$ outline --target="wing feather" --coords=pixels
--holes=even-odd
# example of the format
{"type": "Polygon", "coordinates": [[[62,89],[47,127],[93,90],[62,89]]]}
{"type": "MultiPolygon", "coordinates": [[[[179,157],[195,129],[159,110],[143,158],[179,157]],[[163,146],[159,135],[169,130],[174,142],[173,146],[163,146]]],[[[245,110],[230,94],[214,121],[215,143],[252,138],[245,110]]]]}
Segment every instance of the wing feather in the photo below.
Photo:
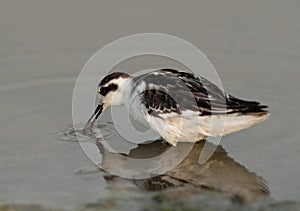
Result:
{"type": "Polygon", "coordinates": [[[184,111],[189,110],[196,112],[202,116],[216,114],[243,113],[257,113],[266,112],[264,109],[268,107],[254,101],[248,101],[242,100],[227,94],[214,84],[208,80],[202,77],[196,76],[194,74],[173,69],[161,69],[135,78],[135,83],[137,84],[144,80],[146,86],[145,90],[140,95],[141,101],[148,110],[148,113],[155,116],[172,112],[180,114],[184,111]]]}

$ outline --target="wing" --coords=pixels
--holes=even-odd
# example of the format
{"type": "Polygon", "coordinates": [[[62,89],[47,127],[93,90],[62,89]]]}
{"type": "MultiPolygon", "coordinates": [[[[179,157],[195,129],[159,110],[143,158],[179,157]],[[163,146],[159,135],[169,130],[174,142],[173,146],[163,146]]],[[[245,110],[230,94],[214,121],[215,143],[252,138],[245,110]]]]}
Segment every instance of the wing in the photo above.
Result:
{"type": "Polygon", "coordinates": [[[266,106],[261,105],[258,102],[241,100],[225,93],[213,83],[202,77],[198,77],[191,73],[170,69],[162,69],[138,77],[135,79],[136,85],[144,81],[146,86],[144,91],[140,94],[142,102],[148,110],[149,114],[156,116],[163,114],[174,112],[180,114],[185,111],[192,111],[202,116],[207,115],[218,114],[241,113],[254,113],[267,112],[263,110],[266,106]]]}

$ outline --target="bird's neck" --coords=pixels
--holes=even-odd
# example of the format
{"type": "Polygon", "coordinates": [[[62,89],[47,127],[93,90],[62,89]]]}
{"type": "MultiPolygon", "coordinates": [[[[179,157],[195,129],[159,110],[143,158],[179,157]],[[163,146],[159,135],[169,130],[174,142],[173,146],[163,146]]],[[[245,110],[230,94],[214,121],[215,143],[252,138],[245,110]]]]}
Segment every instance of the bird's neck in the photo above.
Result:
{"type": "Polygon", "coordinates": [[[130,97],[132,86],[132,78],[126,78],[120,85],[120,90],[118,93],[117,92],[115,97],[118,99],[119,102],[119,105],[127,105],[128,101],[130,97]]]}

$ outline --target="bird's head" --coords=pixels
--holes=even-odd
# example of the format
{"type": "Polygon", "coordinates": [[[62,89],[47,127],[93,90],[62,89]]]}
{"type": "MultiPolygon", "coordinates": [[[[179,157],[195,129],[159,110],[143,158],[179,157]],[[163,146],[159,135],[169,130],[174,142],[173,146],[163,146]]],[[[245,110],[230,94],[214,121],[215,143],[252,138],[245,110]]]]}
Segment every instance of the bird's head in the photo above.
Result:
{"type": "Polygon", "coordinates": [[[128,88],[128,84],[130,81],[130,75],[129,75],[125,73],[118,72],[114,72],[104,77],[101,81],[98,86],[97,95],[97,101],[98,105],[94,113],[90,119],[91,120],[92,119],[96,120],[102,112],[105,109],[110,106],[116,106],[123,105],[124,103],[124,98],[123,98],[125,93],[128,88]]]}

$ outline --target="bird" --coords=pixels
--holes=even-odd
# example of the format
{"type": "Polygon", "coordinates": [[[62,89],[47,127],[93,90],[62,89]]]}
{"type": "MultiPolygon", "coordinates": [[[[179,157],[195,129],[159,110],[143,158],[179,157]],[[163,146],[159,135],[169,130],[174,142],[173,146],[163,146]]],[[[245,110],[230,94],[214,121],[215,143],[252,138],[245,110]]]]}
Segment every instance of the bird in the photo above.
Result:
{"type": "Polygon", "coordinates": [[[210,136],[215,137],[219,137],[245,129],[268,118],[269,112],[266,110],[267,106],[255,101],[251,101],[243,100],[226,93],[216,85],[205,78],[184,70],[179,70],[172,68],[160,68],[137,76],[133,76],[123,72],[114,72],[104,77],[100,82],[98,86],[96,100],[97,104],[96,109],[88,120],[88,124],[93,125],[103,111],[110,106],[126,106],[128,112],[131,117],[141,124],[149,126],[161,136],[163,140],[171,145],[176,146],[180,142],[196,142],[210,136]]]}

